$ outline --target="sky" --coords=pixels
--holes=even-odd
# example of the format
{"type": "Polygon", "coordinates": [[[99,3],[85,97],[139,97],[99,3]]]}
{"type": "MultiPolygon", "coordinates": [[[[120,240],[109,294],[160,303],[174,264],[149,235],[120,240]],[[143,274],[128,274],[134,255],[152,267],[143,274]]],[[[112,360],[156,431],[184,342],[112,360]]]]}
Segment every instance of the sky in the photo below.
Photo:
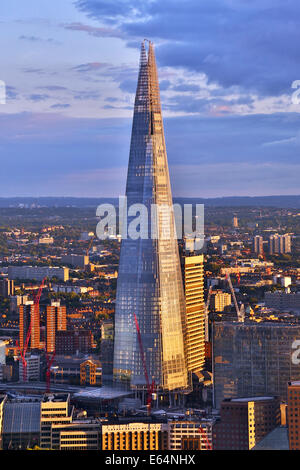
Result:
{"type": "Polygon", "coordinates": [[[168,158],[173,195],[179,197],[217,197],[228,196],[299,195],[300,163],[300,3],[295,0],[27,0],[11,0],[0,3],[0,82],[6,86],[6,100],[0,102],[0,197],[48,196],[115,197],[124,194],[128,161],[134,98],[138,73],[140,44],[145,37],[153,41],[157,59],[168,158]]]}

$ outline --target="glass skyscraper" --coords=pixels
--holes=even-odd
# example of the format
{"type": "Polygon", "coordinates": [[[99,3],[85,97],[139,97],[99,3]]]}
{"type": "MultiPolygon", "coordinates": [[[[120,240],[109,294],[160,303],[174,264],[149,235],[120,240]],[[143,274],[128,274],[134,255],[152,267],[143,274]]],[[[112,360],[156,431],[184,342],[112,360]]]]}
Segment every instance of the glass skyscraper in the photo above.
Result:
{"type": "MultiPolygon", "coordinates": [[[[177,241],[175,234],[174,217],[161,109],[158,79],[153,45],[149,42],[148,52],[143,41],[142,45],[139,74],[135,101],[126,191],[128,215],[133,204],[143,204],[148,210],[147,222],[141,229],[143,236],[137,239],[122,237],[116,301],[113,375],[117,384],[123,383],[134,389],[141,390],[146,387],[145,368],[150,383],[154,382],[157,390],[166,391],[180,391],[188,388],[188,378],[185,347],[185,308],[184,295],[177,241]],[[142,351],[137,332],[134,315],[136,316],[141,335],[142,351]]],[[[128,229],[135,217],[129,216],[125,228],[128,229]]]]}

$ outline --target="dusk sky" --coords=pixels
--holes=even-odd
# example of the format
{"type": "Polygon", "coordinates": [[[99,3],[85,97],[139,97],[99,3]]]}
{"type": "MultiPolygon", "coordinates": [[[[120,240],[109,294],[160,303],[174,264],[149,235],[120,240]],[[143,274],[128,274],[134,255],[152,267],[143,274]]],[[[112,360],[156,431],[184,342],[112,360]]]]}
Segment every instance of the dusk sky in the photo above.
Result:
{"type": "Polygon", "coordinates": [[[0,104],[0,143],[1,183],[0,196],[51,196],[110,197],[124,194],[128,160],[134,97],[138,73],[140,44],[145,37],[154,42],[161,89],[161,98],[173,196],[198,197],[284,195],[300,194],[300,98],[293,99],[292,83],[300,78],[300,2],[295,0],[5,0],[0,4],[1,52],[0,80],[5,81],[7,94],[6,104],[0,104]]]}

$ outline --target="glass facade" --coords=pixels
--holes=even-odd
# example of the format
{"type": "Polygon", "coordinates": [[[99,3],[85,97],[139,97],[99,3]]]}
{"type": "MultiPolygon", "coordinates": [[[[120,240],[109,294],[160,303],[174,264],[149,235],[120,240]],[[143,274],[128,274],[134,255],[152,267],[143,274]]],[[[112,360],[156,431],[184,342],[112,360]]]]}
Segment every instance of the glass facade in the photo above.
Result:
{"type": "Polygon", "coordinates": [[[293,364],[292,357],[295,351],[292,346],[295,340],[300,340],[300,325],[295,324],[268,322],[259,323],[215,322],[213,328],[213,364],[215,407],[219,408],[222,400],[228,398],[259,396],[278,396],[285,402],[287,398],[287,381],[300,379],[300,364],[293,364]]]}
{"type": "MultiPolygon", "coordinates": [[[[153,45],[149,43],[148,55],[143,42],[141,53],[140,67],[135,101],[126,191],[128,209],[134,204],[142,204],[148,209],[147,222],[143,237],[135,239],[122,237],[117,289],[115,320],[114,365],[114,380],[118,383],[128,383],[132,388],[143,389],[146,384],[144,370],[134,318],[135,313],[140,330],[149,382],[154,381],[157,388],[167,391],[185,389],[188,384],[184,336],[185,336],[185,306],[177,240],[174,233],[174,217],[161,110],[158,80],[153,45]],[[157,237],[151,237],[155,231],[157,237]]],[[[126,227],[127,232],[135,216],[128,216],[126,227]]]]}

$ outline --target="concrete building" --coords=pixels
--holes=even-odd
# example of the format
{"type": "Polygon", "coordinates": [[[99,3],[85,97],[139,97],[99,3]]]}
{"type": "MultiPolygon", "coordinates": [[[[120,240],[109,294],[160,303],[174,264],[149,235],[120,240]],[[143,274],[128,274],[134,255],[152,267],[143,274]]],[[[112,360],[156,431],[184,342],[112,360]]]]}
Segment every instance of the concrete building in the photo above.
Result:
{"type": "Polygon", "coordinates": [[[221,408],[220,413],[221,419],[215,423],[213,431],[213,450],[250,450],[265,436],[280,424],[280,404],[278,399],[274,397],[246,397],[240,398],[224,400],[221,404],[221,408]]]}
{"type": "Polygon", "coordinates": [[[168,425],[164,423],[148,423],[134,422],[136,423],[120,424],[102,424],[102,450],[163,450],[168,449],[168,425]]]}
{"type": "Polygon", "coordinates": [[[224,311],[226,307],[230,306],[231,304],[232,299],[231,298],[231,294],[224,292],[221,290],[215,290],[217,291],[212,291],[211,298],[211,309],[216,312],[222,312],[224,311]]]}
{"type": "Polygon", "coordinates": [[[62,258],[62,262],[73,267],[78,268],[85,268],[89,263],[89,256],[85,255],[73,254],[69,254],[71,255],[63,255],[62,258]]]}
{"type": "MultiPolygon", "coordinates": [[[[26,354],[26,360],[27,364],[26,373],[26,381],[39,381],[40,379],[40,357],[41,356],[37,355],[26,354]]],[[[22,381],[24,380],[23,371],[23,363],[21,359],[19,362],[19,380],[22,381]]]]}
{"type": "Polygon", "coordinates": [[[168,443],[168,450],[183,450],[188,448],[190,443],[192,443],[193,450],[207,450],[208,445],[207,440],[212,447],[212,438],[213,420],[168,420],[168,434],[169,438],[168,443]],[[199,429],[201,425],[203,431],[201,434],[199,429]]]}
{"type": "Polygon", "coordinates": [[[69,279],[69,268],[63,267],[53,267],[43,266],[39,267],[35,266],[8,266],[8,279],[34,279],[38,281],[42,281],[46,277],[50,278],[55,277],[65,282],[69,279]]]}

